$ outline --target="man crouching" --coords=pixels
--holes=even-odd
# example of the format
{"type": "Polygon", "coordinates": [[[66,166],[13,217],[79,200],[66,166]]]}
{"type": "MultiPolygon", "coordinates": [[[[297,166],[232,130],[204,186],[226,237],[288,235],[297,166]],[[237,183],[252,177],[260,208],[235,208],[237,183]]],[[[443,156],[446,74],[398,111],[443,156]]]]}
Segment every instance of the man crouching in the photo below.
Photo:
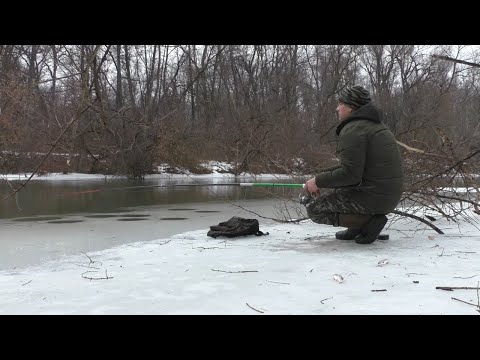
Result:
{"type": "Polygon", "coordinates": [[[340,91],[336,113],[340,122],[336,129],[338,140],[336,155],[340,163],[333,167],[321,170],[316,176],[305,183],[304,188],[308,195],[314,195],[313,201],[306,204],[308,216],[316,223],[347,227],[347,230],[336,232],[336,239],[353,240],[359,244],[369,244],[375,241],[387,222],[386,214],[394,210],[400,200],[403,189],[403,173],[401,155],[394,135],[381,121],[381,111],[372,103],[369,92],[361,86],[353,86],[340,91]],[[319,188],[332,188],[321,193],[319,188]]]}

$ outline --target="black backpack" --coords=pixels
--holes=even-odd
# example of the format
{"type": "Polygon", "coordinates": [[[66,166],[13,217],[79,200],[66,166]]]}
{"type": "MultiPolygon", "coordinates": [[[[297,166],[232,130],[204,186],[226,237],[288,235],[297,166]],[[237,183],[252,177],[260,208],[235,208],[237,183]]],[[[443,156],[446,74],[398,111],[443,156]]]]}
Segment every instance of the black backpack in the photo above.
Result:
{"type": "Polygon", "coordinates": [[[224,236],[229,238],[233,237],[249,235],[254,235],[259,236],[264,235],[268,235],[268,232],[264,233],[259,230],[259,223],[257,219],[247,219],[239,217],[231,217],[228,221],[222,222],[217,225],[210,226],[210,231],[208,231],[207,236],[215,238],[220,236],[224,236]]]}

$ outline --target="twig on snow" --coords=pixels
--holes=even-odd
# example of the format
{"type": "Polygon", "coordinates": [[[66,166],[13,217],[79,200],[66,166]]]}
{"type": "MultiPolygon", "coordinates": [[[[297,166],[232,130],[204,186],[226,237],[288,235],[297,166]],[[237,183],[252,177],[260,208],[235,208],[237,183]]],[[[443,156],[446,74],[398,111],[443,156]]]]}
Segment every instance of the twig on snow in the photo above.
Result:
{"type": "Polygon", "coordinates": [[[255,311],[259,312],[260,313],[264,313],[264,311],[259,310],[253,307],[247,303],[246,304],[246,305],[255,311]]]}
{"type": "Polygon", "coordinates": [[[203,247],[199,246],[201,247],[192,247],[192,249],[198,249],[203,250],[212,249],[216,249],[220,247],[203,247]]]}
{"type": "Polygon", "coordinates": [[[107,279],[111,279],[114,277],[109,277],[107,274],[107,270],[105,270],[105,277],[88,277],[83,275],[90,272],[95,272],[93,271],[87,271],[81,274],[82,277],[86,279],[93,280],[100,280],[107,279]]]}
{"type": "Polygon", "coordinates": [[[477,287],[459,287],[437,286],[436,289],[444,290],[448,291],[459,290],[467,290],[471,289],[476,290],[480,289],[477,285],[477,287]]]}
{"type": "Polygon", "coordinates": [[[471,305],[479,307],[477,306],[479,305],[472,303],[468,302],[454,297],[451,297],[451,299],[465,303],[471,305]]]}
{"type": "Polygon", "coordinates": [[[253,270],[239,271],[227,271],[215,269],[210,269],[213,271],[228,273],[245,273],[254,272],[258,272],[257,270],[253,270]]]}
{"type": "Polygon", "coordinates": [[[84,252],[80,252],[82,253],[88,258],[90,262],[89,263],[89,267],[91,263],[92,264],[97,262],[101,264],[99,265],[102,265],[102,262],[98,261],[94,261],[84,252]]]}
{"type": "Polygon", "coordinates": [[[480,305],[479,290],[479,282],[477,282],[477,305],[479,311],[480,309],[480,305]]]}

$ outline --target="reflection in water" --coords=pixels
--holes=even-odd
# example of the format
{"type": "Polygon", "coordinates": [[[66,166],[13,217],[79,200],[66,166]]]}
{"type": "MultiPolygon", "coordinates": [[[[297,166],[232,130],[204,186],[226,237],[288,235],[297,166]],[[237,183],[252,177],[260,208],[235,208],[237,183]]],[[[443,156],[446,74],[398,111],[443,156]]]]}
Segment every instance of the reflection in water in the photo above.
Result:
{"type": "Polygon", "coordinates": [[[40,217],[36,217],[22,218],[14,219],[14,221],[40,221],[55,220],[62,219],[62,217],[57,217],[53,216],[49,217],[42,217],[38,216],[40,217]]]}
{"type": "Polygon", "coordinates": [[[134,221],[149,220],[146,218],[121,218],[116,220],[120,221],[134,221]]]}
{"type": "Polygon", "coordinates": [[[97,215],[85,215],[85,217],[90,218],[108,218],[122,216],[124,215],[118,215],[104,214],[101,214],[97,215]]]}
{"type": "MultiPolygon", "coordinates": [[[[31,181],[14,196],[4,201],[0,201],[0,218],[11,218],[41,215],[56,215],[82,213],[97,214],[106,213],[111,214],[131,211],[132,207],[143,206],[166,205],[173,211],[188,210],[196,210],[191,208],[175,208],[174,204],[201,203],[220,200],[228,202],[253,199],[267,199],[282,196],[298,195],[298,190],[278,187],[277,188],[245,187],[220,185],[204,186],[188,186],[167,188],[163,187],[151,187],[158,185],[193,184],[208,184],[212,182],[211,178],[199,180],[185,179],[157,179],[137,181],[123,179],[95,180],[79,180],[31,181]],[[130,186],[148,186],[140,189],[123,189],[130,186]]],[[[237,177],[229,179],[213,179],[223,183],[254,182],[249,178],[237,177]]],[[[12,190],[5,181],[0,181],[0,193],[6,195],[12,190]]],[[[15,186],[19,186],[19,182],[11,182],[15,186]]]]}
{"type": "Polygon", "coordinates": [[[188,211],[195,210],[197,209],[191,208],[172,208],[167,210],[172,211],[188,211]]]}
{"type": "Polygon", "coordinates": [[[133,218],[137,217],[141,218],[142,217],[147,217],[151,215],[149,214],[127,214],[123,215],[120,215],[124,217],[129,217],[133,218]]]}
{"type": "Polygon", "coordinates": [[[48,221],[48,223],[54,224],[58,224],[75,223],[84,222],[84,220],[58,220],[54,221],[48,221]]]}

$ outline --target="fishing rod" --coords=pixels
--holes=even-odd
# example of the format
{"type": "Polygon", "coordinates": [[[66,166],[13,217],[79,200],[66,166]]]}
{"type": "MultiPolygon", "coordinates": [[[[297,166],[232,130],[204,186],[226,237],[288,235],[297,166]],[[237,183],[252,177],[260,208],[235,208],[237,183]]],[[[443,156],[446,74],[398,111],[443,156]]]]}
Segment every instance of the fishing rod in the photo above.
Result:
{"type": "Polygon", "coordinates": [[[247,183],[206,183],[184,184],[178,184],[156,185],[149,185],[131,186],[111,188],[95,189],[86,190],[82,191],[70,192],[66,194],[75,195],[93,193],[105,191],[138,189],[155,188],[170,188],[183,187],[214,186],[228,186],[251,187],[276,187],[299,188],[303,188],[305,184],[301,183],[274,183],[251,182],[247,183]]]}

